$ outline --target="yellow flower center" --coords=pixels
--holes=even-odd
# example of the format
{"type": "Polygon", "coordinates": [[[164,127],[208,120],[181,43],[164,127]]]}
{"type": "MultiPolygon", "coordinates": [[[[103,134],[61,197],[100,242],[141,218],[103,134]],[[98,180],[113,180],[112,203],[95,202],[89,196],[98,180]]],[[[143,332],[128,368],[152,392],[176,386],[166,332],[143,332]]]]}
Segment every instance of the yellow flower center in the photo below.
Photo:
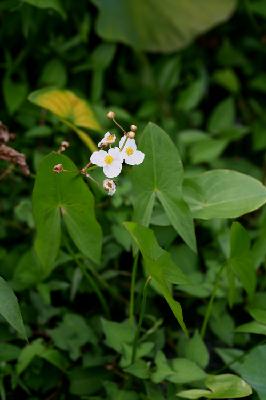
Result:
{"type": "Polygon", "coordinates": [[[109,135],[107,138],[108,143],[109,142],[113,142],[114,140],[114,135],[109,135]]]}
{"type": "Polygon", "coordinates": [[[113,160],[114,160],[112,156],[111,155],[107,155],[104,159],[105,163],[109,165],[112,164],[113,160]]]}
{"type": "Polygon", "coordinates": [[[133,148],[131,147],[127,147],[126,150],[126,154],[129,156],[133,154],[134,152],[133,148]]]}

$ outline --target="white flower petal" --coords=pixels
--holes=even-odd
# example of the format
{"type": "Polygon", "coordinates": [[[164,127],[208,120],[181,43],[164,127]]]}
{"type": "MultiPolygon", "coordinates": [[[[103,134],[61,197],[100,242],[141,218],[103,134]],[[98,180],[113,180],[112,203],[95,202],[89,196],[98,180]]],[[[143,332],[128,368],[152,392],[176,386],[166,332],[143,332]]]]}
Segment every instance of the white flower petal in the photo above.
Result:
{"type": "Polygon", "coordinates": [[[117,161],[121,163],[123,162],[123,156],[119,148],[117,147],[109,149],[108,154],[113,157],[115,161],[117,161]]]}
{"type": "Polygon", "coordinates": [[[98,166],[103,167],[104,165],[104,160],[107,155],[107,152],[103,150],[99,150],[101,151],[96,151],[93,153],[92,154],[90,158],[91,163],[92,163],[98,166]]]}
{"type": "Polygon", "coordinates": [[[111,178],[117,177],[121,172],[122,170],[122,163],[118,161],[115,161],[111,163],[113,164],[104,165],[103,170],[103,171],[106,176],[106,177],[111,178]]]}
{"type": "Polygon", "coordinates": [[[138,165],[142,163],[145,157],[145,154],[142,152],[138,150],[135,150],[133,154],[129,156],[127,155],[125,155],[125,163],[131,165],[138,165]]]}
{"type": "Polygon", "coordinates": [[[136,149],[137,148],[135,140],[133,139],[128,138],[124,135],[119,142],[119,148],[121,149],[123,146],[126,139],[127,139],[125,147],[122,151],[124,151],[126,147],[130,147],[134,149],[136,149]]]}

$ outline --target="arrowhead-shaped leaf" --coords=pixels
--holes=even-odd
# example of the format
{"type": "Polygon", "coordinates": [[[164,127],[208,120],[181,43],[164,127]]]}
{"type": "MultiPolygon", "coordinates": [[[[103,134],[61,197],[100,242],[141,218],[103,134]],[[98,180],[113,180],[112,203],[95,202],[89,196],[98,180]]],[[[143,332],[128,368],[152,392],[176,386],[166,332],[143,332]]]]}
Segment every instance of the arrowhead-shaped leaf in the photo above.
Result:
{"type": "Polygon", "coordinates": [[[151,277],[156,289],[165,299],[184,332],[187,332],[185,324],[183,320],[182,309],[180,303],[173,298],[170,288],[169,283],[180,284],[188,284],[188,280],[179,267],[172,261],[170,254],[159,246],[152,230],[148,228],[132,222],[127,222],[123,224],[131,235],[137,246],[142,254],[147,272],[151,277]]]}
{"type": "Polygon", "coordinates": [[[183,199],[182,192],[183,170],[182,163],[177,149],[167,134],[159,127],[153,123],[149,123],[144,130],[139,147],[145,154],[145,158],[143,163],[132,171],[133,190],[135,194],[134,204],[135,218],[138,222],[146,226],[149,225],[156,198],[160,201],[172,225],[185,242],[195,251],[196,249],[196,242],[192,217],[188,207],[183,199]]]}
{"type": "Polygon", "coordinates": [[[100,259],[102,235],[100,227],[95,218],[93,197],[88,187],[81,177],[74,163],[67,157],[61,154],[51,153],[43,159],[38,170],[35,184],[33,192],[33,211],[36,224],[37,234],[35,244],[35,248],[36,252],[47,272],[52,269],[59,249],[61,233],[61,220],[63,219],[69,234],[80,251],[94,262],[98,263],[100,259]],[[53,166],[60,163],[66,171],[58,174],[53,172],[53,166]]]}

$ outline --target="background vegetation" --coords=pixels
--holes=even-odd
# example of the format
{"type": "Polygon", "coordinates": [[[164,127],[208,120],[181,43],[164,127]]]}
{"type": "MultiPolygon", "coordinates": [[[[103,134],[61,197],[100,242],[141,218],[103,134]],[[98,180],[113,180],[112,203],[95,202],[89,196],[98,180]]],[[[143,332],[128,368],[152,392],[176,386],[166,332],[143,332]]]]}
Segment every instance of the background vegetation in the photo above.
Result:
{"type": "MultiPolygon", "coordinates": [[[[265,193],[258,193],[255,206],[241,203],[241,192],[254,194],[257,189],[251,182],[240,184],[236,177],[234,213],[224,212],[222,203],[206,214],[196,215],[197,254],[178,235],[159,203],[155,207],[150,224],[155,235],[151,240],[169,253],[173,260],[190,279],[190,284],[179,285],[173,296],[182,304],[184,319],[191,338],[182,331],[167,304],[152,287],[145,288],[146,277],[139,257],[135,291],[135,325],[128,319],[132,264],[130,233],[142,242],[148,234],[123,223],[131,220],[135,193],[130,174],[123,174],[115,197],[109,198],[90,182],[95,198],[97,219],[103,230],[102,260],[98,265],[75,246],[63,226],[61,249],[55,261],[44,271],[33,249],[33,244],[36,233],[31,201],[36,172],[44,156],[57,149],[65,138],[72,144],[66,154],[81,168],[88,162],[91,153],[86,135],[82,137],[53,114],[27,100],[31,92],[48,87],[67,89],[88,100],[99,128],[83,129],[97,143],[108,129],[117,132],[105,116],[109,109],[114,110],[123,126],[138,125],[137,142],[146,123],[151,121],[165,129],[177,147],[185,169],[184,191],[189,203],[191,178],[196,174],[213,169],[230,169],[248,174],[265,184],[266,117],[265,113],[266,73],[266,6],[263,0],[188,1],[143,1],[64,0],[2,0],[0,4],[1,76],[0,119],[17,137],[7,143],[26,156],[31,174],[27,176],[15,165],[0,159],[0,314],[0,398],[5,399],[140,399],[167,400],[179,398],[175,394],[192,388],[200,390],[192,398],[231,398],[250,394],[251,399],[266,400],[266,348],[264,336],[266,332],[265,258],[266,254],[266,217],[264,208],[242,217],[235,223],[228,219],[256,209],[265,202],[265,193]],[[22,321],[10,318],[6,312],[16,305],[10,286],[14,291],[19,301],[28,341],[24,338],[22,321]],[[223,378],[226,382],[217,382],[211,374],[234,374],[244,379],[246,384],[229,375],[223,378]],[[139,319],[143,319],[141,330],[135,330],[139,319]],[[138,349],[131,364],[133,348],[138,349]]],[[[217,190],[222,194],[227,181],[221,180],[217,190]]],[[[43,184],[41,195],[45,200],[46,188],[43,184]]]]}

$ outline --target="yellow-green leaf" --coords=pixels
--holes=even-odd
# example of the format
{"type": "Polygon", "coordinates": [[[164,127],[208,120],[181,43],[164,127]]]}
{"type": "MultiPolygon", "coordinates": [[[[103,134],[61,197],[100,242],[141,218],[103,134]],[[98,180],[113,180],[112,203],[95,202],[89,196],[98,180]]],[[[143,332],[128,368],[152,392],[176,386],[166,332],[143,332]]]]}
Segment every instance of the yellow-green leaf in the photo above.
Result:
{"type": "Polygon", "coordinates": [[[33,103],[50,111],[57,116],[66,121],[76,126],[81,127],[87,128],[91,129],[95,131],[100,131],[101,128],[96,118],[92,109],[88,103],[69,90],[60,90],[56,88],[46,88],[31,93],[29,96],[29,100],[33,103]]]}

